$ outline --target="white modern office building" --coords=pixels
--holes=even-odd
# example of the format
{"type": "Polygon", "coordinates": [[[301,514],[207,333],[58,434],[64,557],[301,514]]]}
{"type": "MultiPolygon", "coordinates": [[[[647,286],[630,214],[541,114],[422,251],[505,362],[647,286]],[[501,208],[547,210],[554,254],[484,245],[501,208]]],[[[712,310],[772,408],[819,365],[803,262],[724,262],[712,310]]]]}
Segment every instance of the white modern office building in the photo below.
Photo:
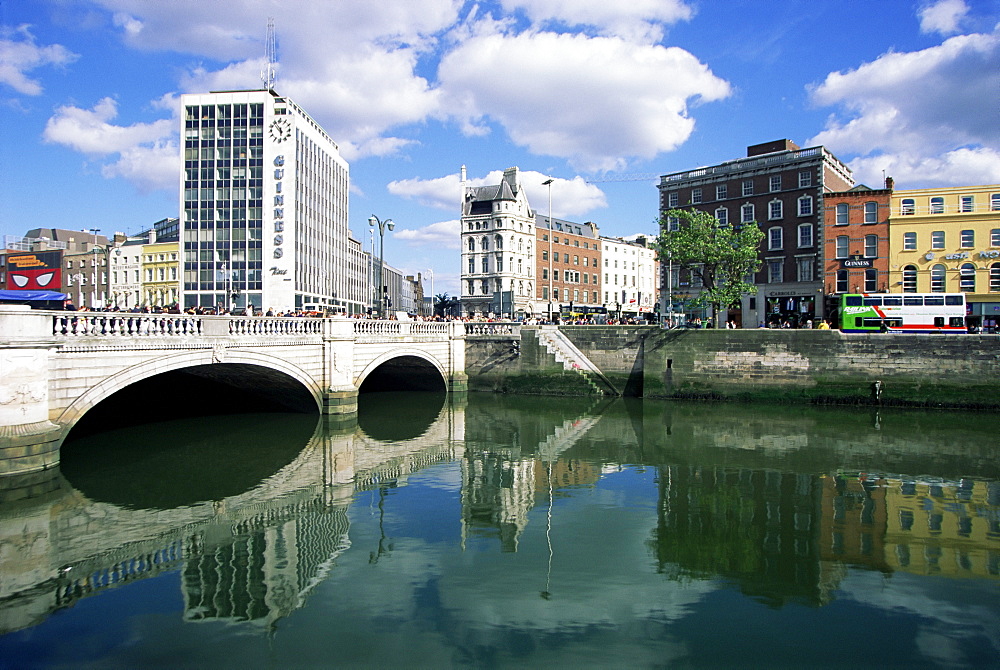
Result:
{"type": "Polygon", "coordinates": [[[348,221],[349,168],[333,139],[300,106],[271,90],[245,90],[182,95],[181,134],[184,144],[180,194],[182,263],[181,306],[244,309],[249,302],[259,310],[306,310],[360,312],[368,305],[356,277],[357,249],[352,249],[348,221]]]}

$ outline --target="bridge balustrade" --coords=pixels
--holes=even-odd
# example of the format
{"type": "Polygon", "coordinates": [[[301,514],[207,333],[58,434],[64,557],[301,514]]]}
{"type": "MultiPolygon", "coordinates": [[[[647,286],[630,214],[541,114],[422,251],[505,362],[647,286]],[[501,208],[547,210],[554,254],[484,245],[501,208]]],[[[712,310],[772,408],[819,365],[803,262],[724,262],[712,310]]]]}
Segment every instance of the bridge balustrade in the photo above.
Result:
{"type": "Polygon", "coordinates": [[[229,323],[229,335],[322,335],[325,319],[300,317],[244,317],[231,319],[229,323]]]}
{"type": "Polygon", "coordinates": [[[465,331],[467,335],[515,335],[519,336],[520,332],[521,324],[517,322],[465,322],[465,331]]]}
{"type": "Polygon", "coordinates": [[[67,338],[101,336],[135,337],[198,336],[203,335],[203,322],[199,317],[184,315],[159,314],[103,313],[73,312],[52,312],[52,333],[57,338],[67,338]]]}
{"type": "Polygon", "coordinates": [[[359,320],[354,322],[354,334],[359,335],[397,335],[420,334],[449,334],[451,325],[447,322],[413,322],[386,320],[359,320]]]}

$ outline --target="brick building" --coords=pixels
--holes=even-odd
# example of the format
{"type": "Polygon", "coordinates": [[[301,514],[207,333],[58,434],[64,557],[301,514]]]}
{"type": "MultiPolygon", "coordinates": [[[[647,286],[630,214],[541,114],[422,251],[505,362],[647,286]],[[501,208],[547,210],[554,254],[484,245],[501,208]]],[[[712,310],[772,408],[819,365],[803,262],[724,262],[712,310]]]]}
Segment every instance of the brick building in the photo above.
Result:
{"type": "MultiPolygon", "coordinates": [[[[677,208],[693,208],[710,213],[726,225],[758,224],[765,234],[760,251],[761,269],[753,279],[758,288],[755,294],[748,295],[724,317],[746,327],[754,327],[760,323],[777,324],[787,322],[794,326],[824,317],[823,284],[823,198],[827,193],[848,191],[854,184],[851,170],[822,146],[801,149],[788,139],[748,146],[746,157],[707,167],[664,175],[659,184],[661,212],[677,208]]],[[[671,287],[673,295],[697,296],[700,288],[686,284],[686,278],[681,275],[671,287]]],[[[687,308],[689,316],[707,316],[687,308]]],[[[667,295],[664,277],[660,295],[667,295]]],[[[678,222],[667,220],[668,229],[678,222]]]]}

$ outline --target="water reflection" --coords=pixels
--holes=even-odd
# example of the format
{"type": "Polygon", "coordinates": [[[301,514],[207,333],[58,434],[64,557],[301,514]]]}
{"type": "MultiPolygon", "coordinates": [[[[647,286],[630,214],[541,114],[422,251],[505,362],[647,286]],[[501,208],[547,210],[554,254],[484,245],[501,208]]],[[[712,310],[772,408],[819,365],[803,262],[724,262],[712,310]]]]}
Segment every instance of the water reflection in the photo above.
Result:
{"type": "MultiPolygon", "coordinates": [[[[709,642],[733,611],[771,621],[796,648],[811,649],[826,663],[847,660],[814,630],[862,637],[873,623],[888,626],[876,655],[892,650],[891,662],[930,658],[912,639],[948,638],[959,666],[1000,651],[995,622],[1000,616],[1000,491],[992,417],[974,414],[852,411],[794,408],[471,395],[461,402],[444,395],[378,394],[364,398],[357,424],[339,428],[299,415],[202,419],[149,426],[139,433],[116,431],[66,445],[64,470],[46,485],[31,483],[42,495],[0,505],[0,631],[35,630],[0,637],[0,654],[44,653],[53,664],[67,661],[53,650],[72,643],[55,622],[83,614],[91,597],[119,591],[128,603],[113,625],[132,626],[131,618],[165,607],[131,587],[139,582],[167,584],[182,596],[176,618],[132,646],[134,663],[144,660],[141,649],[198,633],[184,623],[224,623],[272,633],[267,649],[285,663],[388,664],[402,648],[419,649],[418,663],[495,664],[612,660],[617,652],[642,665],[678,660],[690,665],[719,665],[735,651],[750,664],[773,661],[774,648],[736,633],[724,644],[709,642]],[[938,611],[958,607],[977,612],[958,638],[938,611]],[[865,579],[878,576],[878,598],[865,579]]],[[[216,635],[211,643],[221,665],[252,664],[260,648],[216,635]]],[[[80,619],[78,635],[94,634],[80,619]]]]}

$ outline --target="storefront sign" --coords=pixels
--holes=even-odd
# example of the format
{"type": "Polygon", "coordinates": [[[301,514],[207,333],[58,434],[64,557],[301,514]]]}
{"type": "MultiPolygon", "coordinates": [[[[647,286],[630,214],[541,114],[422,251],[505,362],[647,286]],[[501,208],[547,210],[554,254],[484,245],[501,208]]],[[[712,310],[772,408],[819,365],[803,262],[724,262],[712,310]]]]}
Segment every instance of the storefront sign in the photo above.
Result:
{"type": "Polygon", "coordinates": [[[274,161],[275,171],[274,169],[275,190],[273,214],[274,224],[274,243],[273,258],[279,259],[283,257],[283,252],[282,245],[284,240],[281,234],[284,229],[283,211],[284,207],[282,188],[282,181],[284,174],[284,159],[283,154],[275,157],[274,161]]]}
{"type": "Polygon", "coordinates": [[[869,258],[865,258],[858,255],[854,255],[849,258],[841,260],[841,268],[871,268],[873,259],[869,258]]]}

